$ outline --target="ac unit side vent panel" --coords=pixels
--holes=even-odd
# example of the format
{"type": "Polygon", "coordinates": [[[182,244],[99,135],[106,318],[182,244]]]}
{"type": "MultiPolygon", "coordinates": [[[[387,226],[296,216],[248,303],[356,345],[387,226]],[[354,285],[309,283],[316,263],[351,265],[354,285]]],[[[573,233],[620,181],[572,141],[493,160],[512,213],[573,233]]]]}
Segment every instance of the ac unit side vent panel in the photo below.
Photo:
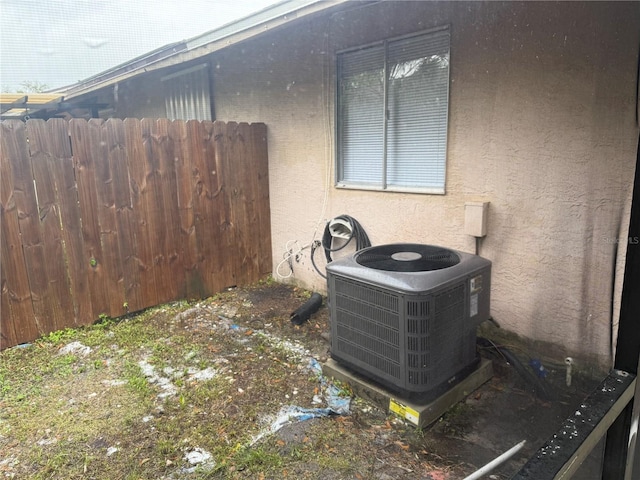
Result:
{"type": "Polygon", "coordinates": [[[369,322],[386,326],[388,328],[398,331],[399,317],[398,312],[382,309],[372,304],[364,303],[353,297],[347,297],[342,294],[337,294],[335,300],[335,308],[339,310],[364,319],[369,322]]]}
{"type": "Polygon", "coordinates": [[[430,350],[429,341],[429,336],[420,337],[416,337],[410,336],[407,339],[407,352],[422,352],[430,350]]]}
{"type": "Polygon", "coordinates": [[[358,299],[359,303],[374,305],[379,308],[394,312],[398,312],[398,296],[377,288],[365,285],[359,282],[355,282],[344,279],[337,278],[335,284],[335,292],[344,296],[358,299]]]}
{"type": "Polygon", "coordinates": [[[338,310],[340,314],[340,321],[337,325],[338,328],[345,328],[345,332],[350,331],[359,332],[367,336],[378,339],[383,342],[393,345],[397,347],[400,343],[400,334],[397,328],[389,328],[384,323],[380,323],[369,321],[365,318],[355,315],[351,312],[347,311],[338,310]]]}
{"type": "Polygon", "coordinates": [[[397,344],[395,345],[387,342],[386,339],[377,338],[359,331],[351,329],[342,325],[338,325],[337,329],[339,337],[352,346],[352,350],[366,350],[396,363],[400,363],[400,351],[397,344]]]}
{"type": "Polygon", "coordinates": [[[353,348],[353,346],[340,338],[337,342],[337,347],[357,360],[371,366],[374,369],[392,378],[401,379],[401,369],[399,364],[390,361],[376,354],[361,348],[353,348]]]}
{"type": "Polygon", "coordinates": [[[429,327],[430,305],[429,300],[425,300],[421,301],[407,301],[407,331],[411,334],[424,334],[428,333],[429,327]]]}

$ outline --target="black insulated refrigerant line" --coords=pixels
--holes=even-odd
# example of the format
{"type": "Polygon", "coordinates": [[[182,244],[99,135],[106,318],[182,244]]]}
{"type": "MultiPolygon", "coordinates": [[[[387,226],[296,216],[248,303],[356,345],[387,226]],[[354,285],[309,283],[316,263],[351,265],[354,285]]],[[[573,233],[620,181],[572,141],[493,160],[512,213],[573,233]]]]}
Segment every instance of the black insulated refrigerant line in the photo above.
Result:
{"type": "Polygon", "coordinates": [[[479,347],[489,349],[493,348],[497,352],[502,355],[505,360],[510,364],[527,383],[532,389],[535,395],[542,400],[547,401],[551,401],[556,400],[556,396],[552,390],[538,377],[526,366],[519,360],[517,356],[504,346],[498,345],[491,341],[481,337],[477,337],[476,342],[479,347]]]}
{"type": "Polygon", "coordinates": [[[354,238],[356,242],[356,252],[372,245],[365,231],[356,219],[348,215],[340,215],[332,220],[340,220],[349,224],[351,232],[349,236],[343,244],[335,248],[332,248],[332,241],[333,237],[330,230],[330,222],[327,222],[321,242],[315,241],[311,248],[311,260],[314,267],[318,274],[325,278],[327,277],[318,267],[315,261],[315,252],[321,245],[324,250],[327,263],[333,261],[331,253],[344,249],[354,238]]]}

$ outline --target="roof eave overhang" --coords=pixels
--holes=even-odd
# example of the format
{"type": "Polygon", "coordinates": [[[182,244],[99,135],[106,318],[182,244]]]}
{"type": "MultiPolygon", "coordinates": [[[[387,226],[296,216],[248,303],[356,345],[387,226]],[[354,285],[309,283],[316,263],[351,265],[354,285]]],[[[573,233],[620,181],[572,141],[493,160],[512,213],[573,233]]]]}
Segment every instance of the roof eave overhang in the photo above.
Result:
{"type": "Polygon", "coordinates": [[[268,9],[264,11],[190,40],[186,42],[187,48],[162,58],[150,62],[136,68],[119,67],[122,72],[115,71],[111,74],[107,71],[97,76],[66,88],[64,92],[66,100],[85,95],[139,75],[198,59],[220,50],[258,36],[274,29],[330,9],[336,6],[346,3],[351,0],[319,0],[311,3],[307,1],[291,2],[283,2],[272,9],[268,9]],[[272,14],[264,19],[260,18],[260,14],[272,14]],[[278,11],[278,6],[287,7],[287,9],[278,11]],[[104,79],[100,80],[101,75],[104,79]]]}

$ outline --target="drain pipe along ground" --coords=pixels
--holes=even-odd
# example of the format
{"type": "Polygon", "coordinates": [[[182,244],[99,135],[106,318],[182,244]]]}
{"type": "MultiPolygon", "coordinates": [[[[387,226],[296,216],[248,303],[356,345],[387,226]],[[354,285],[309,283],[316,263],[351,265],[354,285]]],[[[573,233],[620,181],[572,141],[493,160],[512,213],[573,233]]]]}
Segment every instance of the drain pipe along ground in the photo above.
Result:
{"type": "Polygon", "coordinates": [[[464,480],[475,480],[480,479],[484,475],[488,473],[517,453],[521,449],[523,448],[526,443],[526,440],[524,440],[519,443],[490,462],[485,465],[475,472],[465,478],[464,480]]]}

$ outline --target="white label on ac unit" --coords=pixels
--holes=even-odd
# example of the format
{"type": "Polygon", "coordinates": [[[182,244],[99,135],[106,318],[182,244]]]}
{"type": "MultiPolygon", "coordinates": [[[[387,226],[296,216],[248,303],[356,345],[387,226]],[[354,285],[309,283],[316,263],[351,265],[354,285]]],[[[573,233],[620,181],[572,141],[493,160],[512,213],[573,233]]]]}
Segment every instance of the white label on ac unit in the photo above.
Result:
{"type": "Polygon", "coordinates": [[[475,293],[480,291],[481,289],[482,291],[482,275],[479,275],[475,277],[470,279],[470,289],[471,293],[475,293]]]}
{"type": "Polygon", "coordinates": [[[472,317],[478,314],[478,294],[472,294],[470,300],[470,316],[472,317]]]}

